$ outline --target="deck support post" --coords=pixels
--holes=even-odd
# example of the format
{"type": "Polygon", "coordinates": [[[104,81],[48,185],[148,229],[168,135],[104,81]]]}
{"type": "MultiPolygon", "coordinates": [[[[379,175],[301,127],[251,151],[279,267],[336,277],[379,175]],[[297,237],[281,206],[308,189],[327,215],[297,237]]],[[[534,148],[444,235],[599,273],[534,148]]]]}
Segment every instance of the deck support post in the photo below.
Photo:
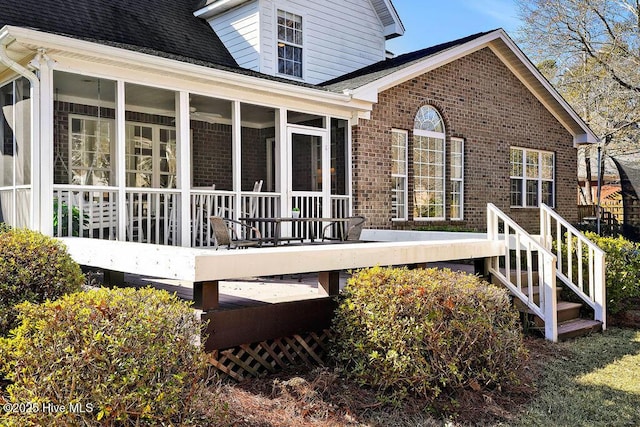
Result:
{"type": "Polygon", "coordinates": [[[109,287],[113,287],[124,286],[125,282],[124,281],[124,272],[109,270],[103,270],[103,283],[109,287]]]}
{"type": "Polygon", "coordinates": [[[487,258],[476,258],[478,259],[474,259],[474,273],[482,278],[487,279],[489,278],[489,266],[490,266],[487,258]]]}
{"type": "Polygon", "coordinates": [[[340,271],[326,271],[322,272],[319,272],[318,283],[318,291],[320,295],[327,296],[335,296],[339,294],[339,283],[340,271]]]}
{"type": "Polygon", "coordinates": [[[195,282],[193,286],[193,295],[194,307],[200,309],[204,312],[217,309],[219,308],[219,283],[216,279],[212,281],[195,282]]]}

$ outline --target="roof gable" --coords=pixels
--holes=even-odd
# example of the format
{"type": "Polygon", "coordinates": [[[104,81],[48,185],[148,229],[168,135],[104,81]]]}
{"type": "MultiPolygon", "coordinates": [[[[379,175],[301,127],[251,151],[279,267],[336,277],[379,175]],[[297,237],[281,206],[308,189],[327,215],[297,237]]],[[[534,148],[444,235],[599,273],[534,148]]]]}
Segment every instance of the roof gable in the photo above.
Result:
{"type": "Polygon", "coordinates": [[[575,144],[596,143],[599,139],[582,119],[502,29],[480,33],[429,48],[406,54],[374,64],[343,76],[326,82],[321,85],[329,90],[352,94],[354,98],[376,103],[379,93],[410,79],[428,72],[481,49],[488,48],[501,60],[520,81],[573,136],[575,144]]]}
{"type": "Polygon", "coordinates": [[[0,7],[0,28],[6,25],[28,28],[108,45],[118,46],[131,50],[149,51],[158,56],[174,56],[208,62],[229,67],[238,67],[236,63],[214,32],[206,23],[192,14],[198,0],[153,0],[137,1],[115,0],[106,1],[74,0],[73,2],[60,0],[9,0],[9,6],[0,7]]]}

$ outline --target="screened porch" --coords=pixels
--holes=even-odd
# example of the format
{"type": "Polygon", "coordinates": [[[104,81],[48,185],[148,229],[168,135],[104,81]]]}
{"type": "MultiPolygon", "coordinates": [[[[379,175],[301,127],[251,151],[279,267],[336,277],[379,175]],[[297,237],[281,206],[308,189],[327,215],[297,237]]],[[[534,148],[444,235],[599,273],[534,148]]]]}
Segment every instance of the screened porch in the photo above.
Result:
{"type": "Polygon", "coordinates": [[[349,128],[347,119],[301,112],[276,106],[267,106],[70,73],[55,71],[53,75],[53,236],[79,237],[198,247],[213,245],[209,221],[211,214],[233,219],[252,217],[287,217],[297,207],[302,217],[347,217],[351,213],[349,172],[349,128]]]}

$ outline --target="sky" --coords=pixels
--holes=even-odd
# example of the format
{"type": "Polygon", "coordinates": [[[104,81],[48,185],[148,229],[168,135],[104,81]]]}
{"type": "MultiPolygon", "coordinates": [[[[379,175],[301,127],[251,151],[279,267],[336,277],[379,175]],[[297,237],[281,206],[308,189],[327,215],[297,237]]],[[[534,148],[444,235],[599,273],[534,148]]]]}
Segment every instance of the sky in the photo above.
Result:
{"type": "Polygon", "coordinates": [[[395,7],[405,27],[405,34],[387,42],[387,49],[396,55],[421,49],[463,37],[480,32],[502,28],[514,38],[520,25],[515,0],[392,0],[395,7]]]}

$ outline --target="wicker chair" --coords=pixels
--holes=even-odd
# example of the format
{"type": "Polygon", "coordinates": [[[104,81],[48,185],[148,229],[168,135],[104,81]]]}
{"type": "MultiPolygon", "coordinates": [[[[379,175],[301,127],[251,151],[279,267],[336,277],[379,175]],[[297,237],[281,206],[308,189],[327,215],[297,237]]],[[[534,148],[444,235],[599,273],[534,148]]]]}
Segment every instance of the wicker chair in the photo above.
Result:
{"type": "Polygon", "coordinates": [[[258,247],[262,245],[262,237],[260,231],[256,228],[248,225],[239,221],[227,219],[217,216],[212,216],[210,219],[215,239],[215,246],[216,250],[221,246],[225,246],[229,249],[239,248],[258,247]],[[243,230],[242,235],[253,235],[253,237],[242,239],[238,237],[236,230],[231,224],[238,224],[243,230]]]}

